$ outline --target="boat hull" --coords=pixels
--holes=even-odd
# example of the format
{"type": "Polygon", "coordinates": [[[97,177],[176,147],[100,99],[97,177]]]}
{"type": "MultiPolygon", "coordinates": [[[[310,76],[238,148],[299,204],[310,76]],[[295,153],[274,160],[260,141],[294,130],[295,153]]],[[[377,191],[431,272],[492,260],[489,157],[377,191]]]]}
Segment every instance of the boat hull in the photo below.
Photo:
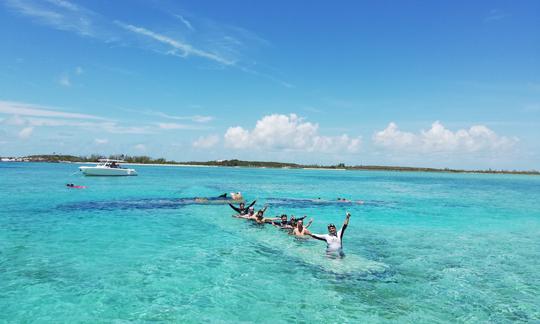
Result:
{"type": "Polygon", "coordinates": [[[84,167],[79,167],[80,171],[86,176],[136,176],[137,172],[133,169],[115,168],[90,167],[88,167],[82,166],[84,167]]]}

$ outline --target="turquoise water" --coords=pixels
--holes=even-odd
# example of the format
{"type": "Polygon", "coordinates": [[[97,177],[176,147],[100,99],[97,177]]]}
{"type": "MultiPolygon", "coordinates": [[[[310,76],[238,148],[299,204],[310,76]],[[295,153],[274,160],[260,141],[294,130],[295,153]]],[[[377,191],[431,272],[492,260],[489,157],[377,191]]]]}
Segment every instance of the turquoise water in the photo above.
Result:
{"type": "Polygon", "coordinates": [[[139,177],[83,177],[75,173],[78,165],[62,164],[0,163],[0,322],[174,321],[181,322],[287,322],[291,321],[320,322],[540,322],[540,177],[531,176],[263,169],[165,167],[138,166],[139,177]],[[327,259],[323,242],[297,240],[270,226],[258,227],[233,217],[229,207],[180,204],[179,197],[212,196],[231,191],[242,191],[248,200],[258,199],[258,206],[271,200],[267,215],[286,213],[314,217],[312,232],[324,233],[329,222],[342,224],[347,209],[353,214],[344,238],[345,259],[339,260],[327,259]],[[365,200],[364,205],[315,204],[283,201],[279,198],[345,198],[365,200]],[[67,182],[88,186],[82,190],[65,188],[67,182]]]}

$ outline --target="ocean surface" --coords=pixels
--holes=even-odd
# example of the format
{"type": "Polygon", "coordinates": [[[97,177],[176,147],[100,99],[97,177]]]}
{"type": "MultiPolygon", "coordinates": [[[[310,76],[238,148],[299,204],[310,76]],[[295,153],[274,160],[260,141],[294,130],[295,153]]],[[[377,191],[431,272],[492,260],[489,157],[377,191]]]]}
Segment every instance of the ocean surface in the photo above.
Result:
{"type": "Polygon", "coordinates": [[[0,322],[74,323],[79,322],[289,322],[360,323],[381,321],[427,323],[462,322],[540,322],[540,176],[511,175],[377,172],[357,171],[137,166],[138,177],[82,177],[74,164],[20,163],[0,163],[0,322]],[[212,196],[240,190],[248,201],[256,199],[258,208],[269,202],[267,217],[283,213],[314,218],[311,231],[324,234],[328,223],[342,224],[347,210],[353,215],[344,236],[345,259],[329,259],[325,254],[325,243],[314,240],[298,240],[269,225],[261,227],[230,216],[234,213],[227,205],[196,205],[181,198],[212,196]],[[364,201],[360,204],[334,203],[337,197],[364,201]],[[68,189],[66,183],[85,185],[87,189],[68,189]],[[313,202],[317,197],[326,203],[313,202]]]}

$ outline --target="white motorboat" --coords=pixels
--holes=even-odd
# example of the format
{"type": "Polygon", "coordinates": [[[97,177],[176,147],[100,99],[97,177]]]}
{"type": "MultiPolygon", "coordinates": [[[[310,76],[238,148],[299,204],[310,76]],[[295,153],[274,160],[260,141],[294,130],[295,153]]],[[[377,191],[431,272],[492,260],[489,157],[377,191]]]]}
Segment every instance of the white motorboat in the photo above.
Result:
{"type": "Polygon", "coordinates": [[[119,163],[126,162],[121,160],[105,159],[99,159],[97,166],[83,166],[79,167],[80,171],[87,176],[133,176],[138,174],[134,169],[126,168],[122,168],[119,163]]]}

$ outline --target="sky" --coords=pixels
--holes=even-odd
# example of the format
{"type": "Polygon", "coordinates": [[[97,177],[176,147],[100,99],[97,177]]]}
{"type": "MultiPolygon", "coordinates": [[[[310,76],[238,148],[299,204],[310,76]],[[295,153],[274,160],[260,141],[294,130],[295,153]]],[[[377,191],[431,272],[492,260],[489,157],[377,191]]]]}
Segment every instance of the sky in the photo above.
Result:
{"type": "Polygon", "coordinates": [[[450,168],[540,170],[540,1],[246,1],[97,0],[93,1],[50,0],[2,0],[0,8],[0,157],[58,153],[78,155],[101,154],[145,155],[179,161],[201,161],[238,158],[248,160],[327,164],[416,166],[450,168]]]}

